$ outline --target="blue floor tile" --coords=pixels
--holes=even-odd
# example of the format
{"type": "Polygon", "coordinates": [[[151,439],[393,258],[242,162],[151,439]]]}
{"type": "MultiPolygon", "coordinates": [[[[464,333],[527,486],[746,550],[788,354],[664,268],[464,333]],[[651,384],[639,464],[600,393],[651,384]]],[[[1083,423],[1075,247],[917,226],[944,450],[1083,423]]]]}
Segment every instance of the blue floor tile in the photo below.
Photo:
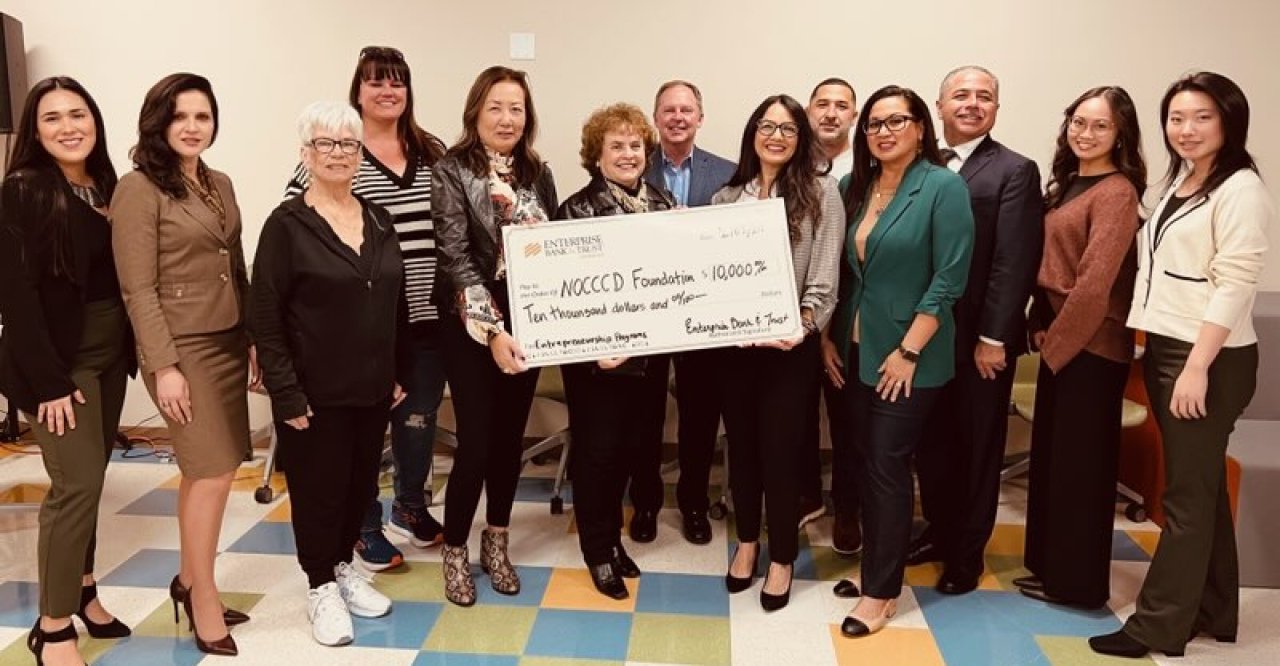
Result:
{"type": "MultiPolygon", "coordinates": [[[[549,502],[553,495],[554,480],[550,478],[521,478],[518,483],[515,496],[515,501],[528,502],[549,502]]],[[[565,482],[561,489],[561,496],[566,504],[572,504],[572,491],[571,484],[565,482]]]]}
{"type": "Polygon", "coordinates": [[[108,586],[142,587],[151,588],[167,588],[173,577],[179,571],[180,553],[176,550],[152,549],[142,549],[113,570],[101,580],[101,584],[108,586]]]}
{"type": "Polygon", "coordinates": [[[1141,546],[1136,543],[1126,531],[1120,530],[1113,530],[1112,559],[1118,561],[1127,561],[1146,562],[1150,561],[1150,556],[1141,546]]]}
{"type": "Polygon", "coordinates": [[[438,618],[442,610],[442,603],[396,601],[390,614],[380,618],[368,618],[352,617],[356,634],[354,644],[361,647],[420,649],[438,618]]]}
{"type": "Polygon", "coordinates": [[[412,662],[411,666],[519,666],[519,657],[503,655],[423,652],[412,662]]]}
{"type": "Polygon", "coordinates": [[[176,516],[178,496],[178,490],[166,488],[156,488],[145,494],[119,511],[120,515],[163,516],[176,516]]]}
{"type": "Polygon", "coordinates": [[[0,584],[0,626],[28,628],[32,626],[38,614],[38,584],[29,582],[13,581],[0,584]]]}
{"type": "Polygon", "coordinates": [[[477,581],[477,600],[479,604],[531,607],[539,607],[551,577],[552,569],[546,567],[516,566],[521,583],[521,591],[515,595],[506,595],[496,592],[487,581],[487,576],[483,579],[477,581]]]}
{"type": "Polygon", "coordinates": [[[1121,624],[1110,610],[1084,611],[1046,604],[1013,593],[979,590],[963,596],[942,595],[930,587],[920,586],[913,590],[945,661],[950,664],[1049,664],[1035,639],[1036,635],[1073,636],[1082,637],[1114,632],[1121,624]]]}
{"type": "Polygon", "coordinates": [[[195,647],[193,640],[185,637],[179,638],[173,637],[167,638],[132,636],[122,640],[115,646],[94,662],[94,666],[130,666],[149,665],[196,666],[206,656],[195,647]]]}
{"type": "Polygon", "coordinates": [[[729,617],[729,598],[725,591],[723,578],[719,576],[655,573],[645,572],[640,579],[636,608],[636,612],[684,614],[724,617],[729,617]]]}
{"type": "Polygon", "coordinates": [[[593,612],[543,609],[539,611],[525,650],[525,655],[612,660],[626,660],[633,616],[625,613],[593,612]]]}
{"type": "Polygon", "coordinates": [[[227,549],[228,552],[291,555],[296,554],[296,545],[291,523],[263,521],[258,523],[227,549]]]}

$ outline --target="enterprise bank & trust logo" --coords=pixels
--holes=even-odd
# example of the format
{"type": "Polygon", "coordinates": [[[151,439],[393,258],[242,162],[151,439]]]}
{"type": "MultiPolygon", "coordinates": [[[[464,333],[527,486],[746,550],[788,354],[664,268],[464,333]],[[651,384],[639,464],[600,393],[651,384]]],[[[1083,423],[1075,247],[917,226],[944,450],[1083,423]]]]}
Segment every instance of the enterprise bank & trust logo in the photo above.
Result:
{"type": "Polygon", "coordinates": [[[524,246],[523,251],[526,258],[533,257],[541,254],[549,257],[570,255],[587,256],[603,254],[603,242],[600,235],[593,234],[591,235],[580,235],[546,239],[540,242],[528,243],[524,246]]]}

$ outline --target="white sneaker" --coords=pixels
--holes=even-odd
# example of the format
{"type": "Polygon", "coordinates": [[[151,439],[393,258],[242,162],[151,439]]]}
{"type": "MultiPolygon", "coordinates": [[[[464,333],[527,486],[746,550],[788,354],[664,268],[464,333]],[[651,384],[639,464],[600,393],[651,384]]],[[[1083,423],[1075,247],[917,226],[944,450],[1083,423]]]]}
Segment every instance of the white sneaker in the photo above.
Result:
{"type": "Polygon", "coordinates": [[[371,579],[344,561],[335,567],[337,585],[350,613],[360,617],[374,618],[383,616],[391,612],[392,601],[370,585],[371,579]]]}
{"type": "Polygon", "coordinates": [[[312,626],[313,637],[318,643],[328,646],[341,646],[353,642],[354,630],[349,611],[337,584],[332,582],[309,590],[308,594],[309,606],[309,616],[312,626]]]}

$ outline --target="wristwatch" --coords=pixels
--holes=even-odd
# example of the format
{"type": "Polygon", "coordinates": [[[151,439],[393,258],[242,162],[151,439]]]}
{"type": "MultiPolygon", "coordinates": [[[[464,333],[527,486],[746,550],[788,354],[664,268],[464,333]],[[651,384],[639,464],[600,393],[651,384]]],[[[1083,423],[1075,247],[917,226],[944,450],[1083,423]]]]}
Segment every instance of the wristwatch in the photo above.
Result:
{"type": "Polygon", "coordinates": [[[904,360],[914,364],[919,361],[919,351],[911,350],[900,344],[897,346],[897,351],[904,360]]]}

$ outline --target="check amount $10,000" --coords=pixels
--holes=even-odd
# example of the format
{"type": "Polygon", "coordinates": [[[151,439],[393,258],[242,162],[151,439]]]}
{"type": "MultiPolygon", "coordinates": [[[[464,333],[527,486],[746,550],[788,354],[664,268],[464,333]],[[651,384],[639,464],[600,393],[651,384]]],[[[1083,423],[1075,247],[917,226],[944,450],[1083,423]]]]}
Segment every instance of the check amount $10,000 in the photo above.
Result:
{"type": "Polygon", "coordinates": [[[512,326],[531,367],[620,356],[639,356],[786,338],[800,335],[801,327],[785,214],[781,199],[739,204],[504,228],[512,326]]]}

